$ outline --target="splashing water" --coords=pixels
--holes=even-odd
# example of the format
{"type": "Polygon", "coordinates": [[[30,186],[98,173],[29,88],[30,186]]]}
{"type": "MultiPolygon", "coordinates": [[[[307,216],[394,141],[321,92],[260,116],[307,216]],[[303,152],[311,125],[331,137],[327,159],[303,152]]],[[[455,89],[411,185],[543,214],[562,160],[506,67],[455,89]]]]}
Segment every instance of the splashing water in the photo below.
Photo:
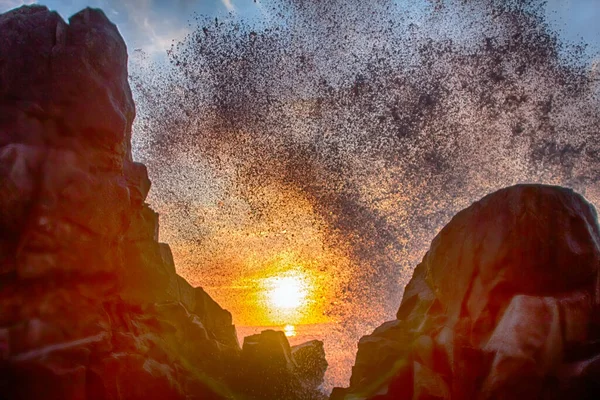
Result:
{"type": "Polygon", "coordinates": [[[150,202],[162,213],[161,239],[172,244],[179,272],[193,284],[205,286],[220,304],[232,311],[237,325],[291,323],[252,319],[257,315],[256,287],[237,284],[280,274],[290,265],[299,266],[318,289],[310,321],[329,323],[323,333],[330,366],[325,386],[346,385],[359,337],[395,314],[404,287],[435,234],[453,214],[492,190],[520,182],[540,182],[572,186],[594,202],[600,197],[600,125],[598,75],[582,46],[560,43],[543,19],[543,1],[435,1],[409,6],[393,1],[286,1],[262,3],[270,18],[259,21],[196,19],[197,28],[169,52],[171,65],[155,64],[141,57],[134,57],[132,82],[139,109],[134,134],[135,156],[148,165],[154,185],[150,202]]]}

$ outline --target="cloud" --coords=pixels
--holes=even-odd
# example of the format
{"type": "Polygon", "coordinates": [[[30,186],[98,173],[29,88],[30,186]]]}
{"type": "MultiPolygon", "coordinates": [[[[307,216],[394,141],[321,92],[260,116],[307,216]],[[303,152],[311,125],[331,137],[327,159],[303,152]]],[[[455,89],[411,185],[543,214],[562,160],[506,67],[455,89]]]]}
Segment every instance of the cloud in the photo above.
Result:
{"type": "Polygon", "coordinates": [[[35,0],[0,0],[0,12],[8,11],[8,10],[24,5],[35,3],[35,0]]]}
{"type": "Polygon", "coordinates": [[[104,0],[102,7],[106,9],[114,9],[117,13],[114,18],[126,41],[131,48],[140,48],[150,55],[164,53],[169,49],[174,41],[182,40],[190,31],[189,23],[196,14],[205,14],[212,15],[223,11],[221,3],[230,11],[235,9],[230,0],[213,0],[200,2],[191,0],[178,0],[174,1],[158,0],[104,0]]]}
{"type": "Polygon", "coordinates": [[[229,11],[234,11],[235,9],[235,8],[232,3],[231,0],[221,0],[223,4],[227,9],[229,11]]]}
{"type": "Polygon", "coordinates": [[[157,10],[158,3],[151,0],[135,0],[121,3],[119,2],[114,2],[113,9],[127,18],[127,22],[123,24],[117,24],[122,28],[125,38],[133,47],[140,48],[149,53],[157,53],[166,51],[170,46],[173,40],[179,40],[185,36],[188,31],[180,21],[185,18],[185,14],[179,11],[177,7],[171,9],[157,10]]]}

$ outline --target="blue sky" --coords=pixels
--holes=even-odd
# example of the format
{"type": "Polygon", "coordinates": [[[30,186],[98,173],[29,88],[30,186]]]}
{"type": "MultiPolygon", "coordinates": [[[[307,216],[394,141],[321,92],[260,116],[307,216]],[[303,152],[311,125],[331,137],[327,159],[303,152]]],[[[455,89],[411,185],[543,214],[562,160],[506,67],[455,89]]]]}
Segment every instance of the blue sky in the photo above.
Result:
{"type": "MultiPolygon", "coordinates": [[[[181,39],[191,28],[188,23],[195,13],[218,16],[230,13],[238,17],[259,19],[268,17],[268,10],[264,9],[259,0],[85,0],[48,0],[41,3],[59,12],[65,19],[86,6],[102,8],[106,13],[119,27],[130,49],[140,48],[149,53],[164,53],[170,46],[173,40],[181,39]]],[[[591,53],[597,55],[600,51],[600,0],[548,0],[547,17],[552,26],[561,32],[561,36],[568,41],[583,41],[589,44],[591,53]]],[[[0,12],[25,4],[35,3],[38,1],[24,0],[0,0],[0,12]]]]}
{"type": "Polygon", "coordinates": [[[163,52],[170,47],[173,39],[181,39],[191,29],[188,23],[195,13],[211,15],[225,15],[231,12],[239,16],[252,17],[261,15],[260,3],[256,3],[252,0],[48,0],[44,1],[18,0],[0,0],[0,13],[23,4],[41,3],[58,12],[66,19],[86,6],[103,9],[109,18],[118,26],[130,49],[140,48],[149,53],[158,52],[163,52]]]}

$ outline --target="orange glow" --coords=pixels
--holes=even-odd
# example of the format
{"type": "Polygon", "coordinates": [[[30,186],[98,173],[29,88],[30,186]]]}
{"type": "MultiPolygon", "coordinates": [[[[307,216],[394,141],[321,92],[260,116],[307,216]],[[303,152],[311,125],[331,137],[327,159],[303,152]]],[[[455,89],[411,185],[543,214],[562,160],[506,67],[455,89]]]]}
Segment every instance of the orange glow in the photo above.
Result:
{"type": "Polygon", "coordinates": [[[257,219],[252,215],[252,210],[244,201],[231,199],[224,203],[203,207],[197,210],[204,225],[210,227],[201,243],[196,241],[182,242],[175,232],[165,231],[163,238],[171,243],[179,272],[195,286],[201,286],[223,307],[231,312],[236,326],[263,326],[283,328],[288,325],[298,329],[298,325],[328,323],[336,319],[342,289],[352,274],[352,263],[342,243],[329,241],[326,225],[320,216],[315,213],[310,202],[293,190],[288,191],[278,188],[265,189],[263,200],[268,204],[269,218],[257,219]],[[219,224],[207,225],[212,221],[220,221],[219,224]]]}

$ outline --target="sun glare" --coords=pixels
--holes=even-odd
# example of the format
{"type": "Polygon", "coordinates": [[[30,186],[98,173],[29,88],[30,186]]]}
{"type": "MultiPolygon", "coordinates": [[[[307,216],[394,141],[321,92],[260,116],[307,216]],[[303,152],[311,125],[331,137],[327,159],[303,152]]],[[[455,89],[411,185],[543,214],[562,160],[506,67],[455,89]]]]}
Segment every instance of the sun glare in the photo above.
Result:
{"type": "Polygon", "coordinates": [[[303,305],[306,300],[308,293],[306,281],[301,276],[295,275],[291,275],[289,276],[278,276],[266,279],[266,284],[269,289],[267,293],[268,300],[273,307],[282,310],[292,310],[297,309],[303,305]]]}
{"type": "MultiPolygon", "coordinates": [[[[331,322],[331,314],[327,312],[332,303],[332,298],[340,279],[340,274],[335,275],[338,281],[331,279],[331,272],[325,266],[339,265],[346,259],[329,254],[322,254],[305,251],[300,255],[292,251],[282,251],[268,258],[253,254],[245,260],[245,269],[255,272],[232,282],[231,291],[238,290],[233,295],[243,306],[238,313],[238,325],[273,327],[283,328],[287,325],[293,326],[297,329],[301,325],[331,322]]],[[[318,250],[323,251],[320,245],[318,250]]]]}
{"type": "MultiPolygon", "coordinates": [[[[297,324],[307,319],[313,309],[314,303],[312,299],[315,290],[313,278],[301,269],[297,268],[275,274],[271,276],[261,279],[262,294],[264,300],[265,310],[271,323],[276,324],[297,324]]],[[[287,334],[293,333],[289,328],[287,334]]]]}

